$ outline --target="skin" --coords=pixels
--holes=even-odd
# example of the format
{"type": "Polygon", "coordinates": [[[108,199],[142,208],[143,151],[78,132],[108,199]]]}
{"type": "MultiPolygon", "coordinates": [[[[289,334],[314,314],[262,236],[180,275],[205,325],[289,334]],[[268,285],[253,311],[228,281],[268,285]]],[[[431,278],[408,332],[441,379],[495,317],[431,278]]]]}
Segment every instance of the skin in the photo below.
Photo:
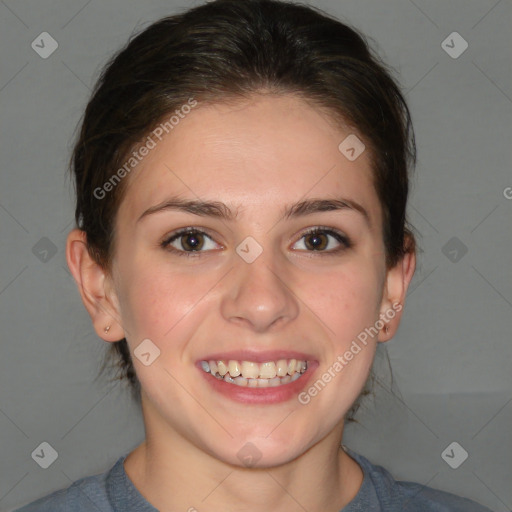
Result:
{"type": "MultiPolygon", "coordinates": [[[[126,457],[126,473],[145,498],[160,510],[259,511],[338,511],[355,497],[363,479],[361,467],[340,448],[345,415],[366,383],[377,343],[391,339],[402,317],[399,310],[388,323],[389,333],[380,332],[305,406],[295,398],[273,405],[240,404],[213,391],[194,364],[206,354],[244,348],[256,350],[285,349],[303,351],[319,362],[310,385],[350,348],[351,341],[399,302],[402,306],[415,266],[415,254],[407,254],[394,268],[386,269],[382,229],[382,211],[372,181],[368,150],[351,163],[337,148],[341,141],[355,130],[342,130],[319,111],[295,96],[258,95],[234,104],[198,105],[144,159],[132,174],[116,219],[116,234],[111,273],[94,263],[86,250],[84,233],[73,230],[67,240],[67,260],[98,335],[109,343],[126,336],[131,352],[147,337],[162,351],[149,367],[132,358],[141,384],[146,440],[126,457]],[[238,214],[230,221],[169,210],[138,217],[170,197],[221,201],[238,214]],[[370,222],[354,209],[321,212],[282,220],[282,207],[304,199],[336,199],[341,197],[355,201],[365,208],[370,222]],[[180,257],[159,244],[176,230],[191,226],[208,230],[198,257],[180,257]],[[327,233],[323,251],[307,249],[304,230],[322,225],[342,232],[353,244],[334,254],[343,245],[327,233]],[[246,263],[234,250],[249,235],[264,249],[254,263],[246,263]],[[254,468],[245,468],[236,454],[249,441],[262,453],[254,468]]],[[[179,238],[172,246],[183,250],[179,238]]]]}

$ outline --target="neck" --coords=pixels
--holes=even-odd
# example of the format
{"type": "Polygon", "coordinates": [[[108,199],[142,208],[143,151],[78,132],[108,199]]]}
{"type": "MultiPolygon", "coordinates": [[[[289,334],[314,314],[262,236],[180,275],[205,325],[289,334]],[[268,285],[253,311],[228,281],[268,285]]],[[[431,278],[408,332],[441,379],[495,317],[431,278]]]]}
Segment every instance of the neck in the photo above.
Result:
{"type": "Polygon", "coordinates": [[[338,512],[354,498],[360,488],[363,478],[362,471],[358,464],[341,449],[343,425],[335,429],[325,438],[295,459],[284,464],[269,468],[243,468],[226,463],[203,451],[177,432],[151,425],[146,431],[146,440],[127,456],[124,464],[127,475],[146,500],[159,510],[171,510],[220,512],[232,508],[236,503],[236,510],[243,512],[259,512],[264,509],[279,512],[338,512]]]}

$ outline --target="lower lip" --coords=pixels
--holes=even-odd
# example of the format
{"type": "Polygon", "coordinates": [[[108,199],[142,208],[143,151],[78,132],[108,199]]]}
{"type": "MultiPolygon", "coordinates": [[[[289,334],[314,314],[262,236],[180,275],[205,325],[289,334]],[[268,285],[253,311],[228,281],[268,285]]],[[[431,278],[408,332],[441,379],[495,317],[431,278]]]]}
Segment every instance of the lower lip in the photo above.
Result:
{"type": "Polygon", "coordinates": [[[250,404],[273,404],[287,401],[297,396],[306,386],[314,371],[318,366],[318,362],[308,362],[308,368],[298,379],[292,382],[278,386],[273,387],[255,388],[244,387],[229,383],[215,377],[199,368],[199,370],[203,375],[209,385],[217,392],[235,401],[250,404]]]}

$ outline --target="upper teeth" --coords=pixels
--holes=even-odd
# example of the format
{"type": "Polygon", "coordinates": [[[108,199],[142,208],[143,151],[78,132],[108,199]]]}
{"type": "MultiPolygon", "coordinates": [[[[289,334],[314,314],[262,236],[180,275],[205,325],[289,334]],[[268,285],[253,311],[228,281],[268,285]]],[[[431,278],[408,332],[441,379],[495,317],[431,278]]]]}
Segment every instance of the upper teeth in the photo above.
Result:
{"type": "Polygon", "coordinates": [[[289,359],[291,360],[281,359],[280,360],[261,363],[232,360],[202,361],[201,366],[204,371],[213,375],[219,374],[222,377],[236,377],[241,376],[247,379],[272,379],[276,377],[284,377],[288,375],[292,376],[296,373],[303,373],[307,368],[307,362],[303,360],[289,359]]]}

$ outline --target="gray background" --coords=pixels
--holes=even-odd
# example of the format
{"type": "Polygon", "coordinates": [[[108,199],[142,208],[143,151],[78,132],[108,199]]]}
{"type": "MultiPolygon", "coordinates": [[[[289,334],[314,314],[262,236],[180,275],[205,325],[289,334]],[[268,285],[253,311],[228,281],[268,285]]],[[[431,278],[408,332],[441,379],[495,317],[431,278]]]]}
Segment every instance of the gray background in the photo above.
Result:
{"type": "MultiPolygon", "coordinates": [[[[365,401],[359,424],[349,426],[343,443],[392,471],[396,478],[415,481],[475,499],[497,511],[512,511],[512,345],[510,337],[512,294],[510,265],[512,189],[510,142],[512,133],[511,2],[504,0],[385,0],[320,1],[310,2],[370,34],[380,55],[397,70],[413,114],[420,158],[412,182],[409,219],[421,235],[419,265],[408,295],[402,326],[387,347],[395,381],[391,388],[386,370],[381,372],[375,398],[365,401]],[[459,468],[451,469],[440,454],[455,440],[470,454],[459,468]],[[440,45],[455,30],[470,44],[467,50],[455,60],[440,45]]],[[[0,190],[1,253],[0,288],[1,351],[0,366],[0,509],[9,510],[91,474],[104,471],[144,438],[141,414],[124,387],[95,378],[106,344],[95,336],[63,257],[66,233],[72,228],[73,196],[65,171],[74,132],[101,66],[133,34],[153,21],[196,2],[96,0],[4,0],[0,2],[1,185],[0,190]],[[30,46],[41,32],[48,31],[60,46],[48,59],[42,59],[30,46]],[[58,459],[47,469],[41,469],[30,454],[44,440],[58,451],[58,459]]]]}

